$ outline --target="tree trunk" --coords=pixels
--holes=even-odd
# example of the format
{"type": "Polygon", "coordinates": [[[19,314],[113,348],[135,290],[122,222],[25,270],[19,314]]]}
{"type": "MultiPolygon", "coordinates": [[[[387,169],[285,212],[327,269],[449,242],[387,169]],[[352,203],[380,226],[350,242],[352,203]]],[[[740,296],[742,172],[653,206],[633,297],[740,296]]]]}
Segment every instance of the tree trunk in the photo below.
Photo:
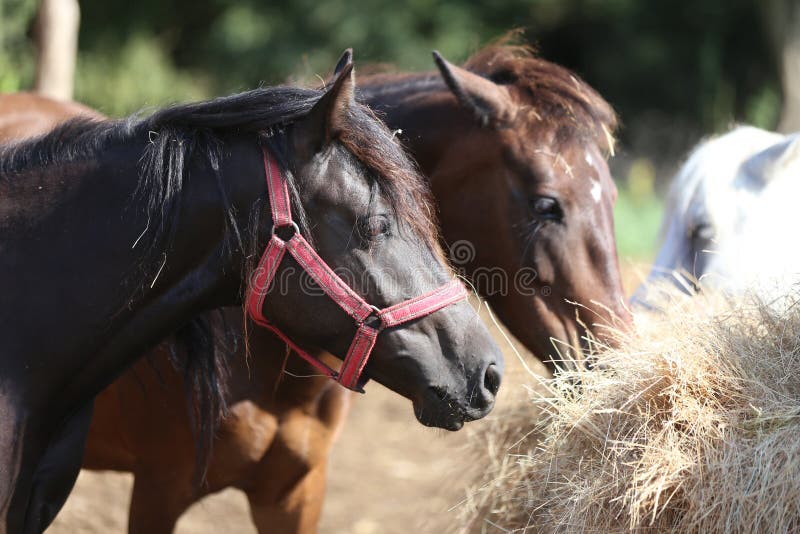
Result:
{"type": "Polygon", "coordinates": [[[39,93],[60,100],[68,100],[72,98],[73,91],[80,15],[78,0],[42,0],[35,25],[35,36],[38,52],[34,90],[39,93]]]}
{"type": "Polygon", "coordinates": [[[800,131],[800,3],[795,0],[767,0],[762,3],[775,57],[780,70],[783,96],[783,107],[778,130],[785,133],[800,131]]]}

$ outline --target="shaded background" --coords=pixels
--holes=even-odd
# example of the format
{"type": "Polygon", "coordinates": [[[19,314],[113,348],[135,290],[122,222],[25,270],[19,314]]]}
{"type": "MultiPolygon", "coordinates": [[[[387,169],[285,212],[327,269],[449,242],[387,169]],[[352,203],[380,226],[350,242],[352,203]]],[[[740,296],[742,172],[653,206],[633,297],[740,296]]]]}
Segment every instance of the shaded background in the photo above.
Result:
{"type": "MultiPolygon", "coordinates": [[[[727,129],[733,122],[747,122],[773,130],[779,123],[785,89],[781,85],[783,52],[790,48],[796,0],[511,0],[450,1],[412,0],[401,5],[393,1],[295,0],[287,3],[250,0],[82,0],[75,98],[112,116],[124,115],[143,108],[231,93],[289,79],[315,84],[315,75],[328,73],[343,48],[354,47],[358,66],[373,62],[390,63],[401,69],[431,69],[431,49],[438,49],[453,61],[461,61],[482,45],[517,27],[524,30],[523,39],[537,47],[543,57],[573,69],[611,102],[622,116],[621,151],[611,164],[623,194],[616,212],[621,255],[645,260],[653,252],[660,213],[659,193],[687,150],[703,135],[727,129]]],[[[33,83],[35,56],[31,28],[38,4],[37,0],[0,0],[0,92],[27,89],[33,83]]]]}

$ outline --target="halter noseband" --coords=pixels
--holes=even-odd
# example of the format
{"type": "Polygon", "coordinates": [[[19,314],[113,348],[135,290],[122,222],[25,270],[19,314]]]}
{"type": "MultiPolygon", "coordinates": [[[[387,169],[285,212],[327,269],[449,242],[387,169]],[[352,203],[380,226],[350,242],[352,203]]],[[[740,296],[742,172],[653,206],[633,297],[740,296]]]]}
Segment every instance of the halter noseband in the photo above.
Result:
{"type": "Polygon", "coordinates": [[[381,330],[429,315],[467,297],[466,290],[458,280],[453,280],[430,292],[382,309],[372,306],[356,293],[325,263],[301,234],[297,225],[292,219],[288,186],[279,167],[267,149],[263,148],[264,161],[269,201],[273,220],[273,228],[271,237],[251,281],[246,301],[248,312],[254,322],[273,331],[294,351],[327,376],[349,389],[363,392],[359,386],[359,380],[381,330]],[[356,321],[358,328],[339,371],[333,369],[316,357],[303,350],[276,326],[268,321],[263,314],[263,302],[280,264],[287,251],[334,302],[356,321]],[[285,240],[276,234],[276,230],[288,227],[293,229],[292,236],[285,240]]]}

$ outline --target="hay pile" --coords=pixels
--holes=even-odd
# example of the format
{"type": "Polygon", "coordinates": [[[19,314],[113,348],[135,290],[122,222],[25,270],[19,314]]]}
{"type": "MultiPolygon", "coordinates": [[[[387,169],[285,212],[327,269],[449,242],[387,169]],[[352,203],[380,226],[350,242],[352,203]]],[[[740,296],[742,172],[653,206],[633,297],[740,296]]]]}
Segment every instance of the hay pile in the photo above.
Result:
{"type": "Polygon", "coordinates": [[[645,318],[635,336],[625,340],[622,348],[599,355],[600,370],[567,373],[544,383],[545,389],[532,389],[532,398],[505,410],[508,417],[475,440],[482,450],[482,464],[492,464],[463,505],[459,532],[613,532],[636,531],[726,532],[790,532],[800,530],[800,304],[779,312],[750,298],[734,301],[720,297],[673,298],[667,315],[645,318]]]}

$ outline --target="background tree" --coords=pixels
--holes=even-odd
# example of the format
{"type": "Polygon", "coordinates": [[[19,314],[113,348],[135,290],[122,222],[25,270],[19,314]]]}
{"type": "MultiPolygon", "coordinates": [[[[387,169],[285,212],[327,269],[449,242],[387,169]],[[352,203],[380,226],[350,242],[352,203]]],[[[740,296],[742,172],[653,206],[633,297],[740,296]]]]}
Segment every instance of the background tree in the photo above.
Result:
{"type": "MultiPolygon", "coordinates": [[[[775,129],[785,100],[782,128],[796,130],[800,85],[797,0],[412,0],[399,4],[394,0],[294,0],[290,2],[251,0],[80,0],[82,11],[74,97],[110,115],[118,116],[173,102],[200,99],[293,79],[315,84],[328,73],[343,48],[354,46],[358,73],[370,62],[389,62],[402,69],[433,69],[430,51],[437,48],[451,61],[461,61],[480,46],[515,28],[525,28],[524,39],[536,46],[544,57],[573,69],[613,104],[622,118],[618,156],[611,161],[622,192],[617,212],[617,228],[644,230],[630,241],[645,243],[649,252],[659,220],[657,190],[669,178],[688,150],[700,137],[727,129],[735,121],[775,129]]],[[[0,0],[0,90],[30,89],[33,85],[35,56],[30,30],[38,4],[38,0],[0,0]]]]}
{"type": "Polygon", "coordinates": [[[42,0],[36,20],[34,30],[37,51],[34,90],[55,99],[67,100],[72,98],[78,41],[78,32],[80,20],[80,9],[77,0],[42,0]]]}
{"type": "Polygon", "coordinates": [[[783,95],[783,106],[778,129],[784,132],[792,132],[800,130],[800,4],[795,0],[765,0],[762,4],[765,16],[766,26],[769,31],[775,60],[779,66],[783,95]]]}
{"type": "MultiPolygon", "coordinates": [[[[526,28],[525,38],[538,47],[544,56],[576,70],[614,104],[624,119],[623,141],[637,151],[664,147],[663,137],[674,136],[682,147],[704,133],[721,130],[736,119],[772,128],[777,124],[782,94],[798,86],[785,76],[781,86],[779,63],[773,59],[774,35],[786,35],[786,6],[797,6],[792,0],[692,0],[410,0],[401,7],[393,0],[295,0],[291,3],[256,0],[81,0],[82,16],[76,97],[115,116],[149,106],[232,92],[292,78],[313,82],[316,74],[326,74],[343,48],[354,46],[359,69],[367,62],[392,62],[400,68],[432,68],[430,51],[437,48],[454,61],[462,60],[481,45],[514,28],[526,28]],[[766,4],[785,6],[761,25],[766,4]]],[[[30,87],[34,81],[29,30],[37,5],[36,0],[0,0],[0,90],[30,87]]]]}

